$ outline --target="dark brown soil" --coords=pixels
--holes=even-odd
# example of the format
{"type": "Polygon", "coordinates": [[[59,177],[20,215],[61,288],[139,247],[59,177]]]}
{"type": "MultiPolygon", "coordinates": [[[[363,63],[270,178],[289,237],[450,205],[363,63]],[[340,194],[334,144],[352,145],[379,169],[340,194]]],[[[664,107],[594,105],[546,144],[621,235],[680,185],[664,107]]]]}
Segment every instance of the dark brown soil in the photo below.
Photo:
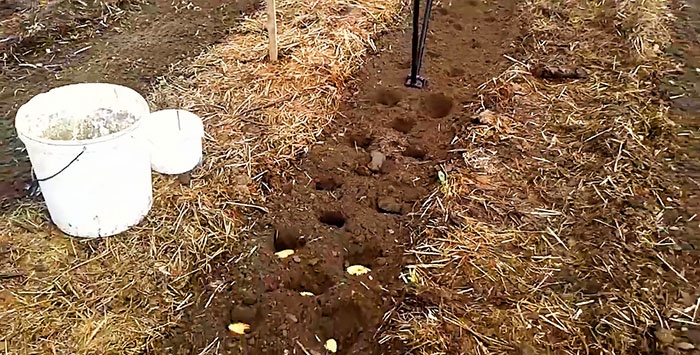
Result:
{"type": "MultiPolygon", "coordinates": [[[[681,150],[677,154],[680,159],[677,181],[681,183],[685,195],[682,208],[677,211],[670,210],[665,219],[670,220],[687,221],[682,228],[671,233],[688,244],[683,248],[696,251],[700,250],[700,226],[696,216],[700,215],[700,70],[700,43],[700,0],[687,0],[681,2],[685,5],[680,12],[677,26],[678,38],[675,39],[673,46],[678,49],[678,60],[685,64],[683,74],[675,78],[676,84],[666,93],[670,97],[681,96],[673,102],[675,112],[678,116],[679,132],[678,137],[681,150]]],[[[700,347],[699,341],[695,346],[700,347]]]]}
{"type": "Polygon", "coordinates": [[[371,144],[373,141],[373,137],[372,139],[371,135],[366,132],[356,132],[358,133],[351,134],[350,137],[350,142],[355,145],[359,148],[367,149],[371,144]]]}
{"type": "Polygon", "coordinates": [[[448,72],[448,76],[456,78],[464,76],[466,74],[465,70],[460,67],[451,67],[448,72]]]}
{"type": "Polygon", "coordinates": [[[401,99],[401,95],[399,91],[395,89],[381,88],[377,90],[375,99],[377,103],[388,106],[394,106],[399,103],[401,99]]]}
{"type": "MultiPolygon", "coordinates": [[[[205,273],[185,317],[165,342],[164,354],[199,354],[212,343],[222,354],[322,354],[324,341],[330,337],[338,341],[340,354],[404,354],[410,351],[399,342],[380,343],[376,337],[384,315],[404,294],[403,284],[398,277],[405,263],[402,246],[410,244],[409,234],[421,219],[413,214],[424,198],[438,187],[435,167],[456,154],[450,151],[456,125],[468,125],[472,118],[460,104],[473,100],[476,87],[510,65],[502,56],[518,33],[517,22],[511,18],[514,0],[500,0],[487,7],[477,0],[456,0],[437,9],[432,22],[424,71],[430,86],[422,91],[402,87],[410,62],[410,34],[406,31],[392,32],[380,41],[380,48],[360,74],[353,95],[348,95],[339,118],[321,137],[325,144],[315,146],[297,165],[295,175],[271,176],[284,183],[265,200],[269,214],[255,216],[257,226],[246,233],[237,255],[220,255],[215,259],[217,267],[205,273]],[[245,336],[231,335],[225,327],[232,322],[247,322],[253,329],[245,336]],[[350,265],[363,265],[372,269],[368,275],[352,276],[345,271],[350,265]],[[384,157],[376,169],[368,168],[373,151],[384,157]],[[280,260],[274,253],[286,249],[296,250],[292,256],[280,260]],[[219,294],[210,285],[228,285],[219,294]]],[[[10,124],[17,107],[34,95],[55,86],[82,81],[107,81],[128,85],[146,95],[154,81],[172,65],[185,65],[195,54],[219,39],[241,11],[253,7],[253,2],[199,1],[197,10],[176,9],[170,1],[156,0],[148,4],[123,2],[128,14],[99,27],[100,8],[90,12],[94,18],[51,17],[50,11],[39,17],[53,19],[45,38],[6,41],[0,51],[14,53],[18,61],[5,62],[1,73],[0,114],[0,203],[20,194],[29,170],[10,124]]],[[[685,208],[665,218],[692,220],[680,232],[689,249],[700,250],[698,219],[690,217],[700,214],[700,149],[698,144],[700,83],[697,70],[700,47],[697,39],[700,17],[698,0],[688,0],[687,37],[678,41],[688,68],[680,80],[688,85],[685,90],[670,95],[687,94],[674,102],[679,113],[685,117],[681,124],[683,151],[677,178],[683,182],[685,208]]],[[[601,294],[602,283],[578,278],[573,267],[555,276],[586,294],[601,294]]],[[[29,10],[29,1],[0,1],[0,19],[29,10]]],[[[698,329],[694,326],[678,330],[698,347],[698,329]]],[[[516,347],[516,353],[533,354],[537,351],[528,344],[516,347]]],[[[512,302],[488,291],[488,302],[512,302]]],[[[488,212],[474,208],[470,213],[487,221],[488,212]]],[[[438,295],[428,293],[418,296],[430,305],[438,295]]],[[[552,342],[562,335],[552,334],[552,342]]]]}
{"type": "Polygon", "coordinates": [[[410,131],[414,128],[416,124],[416,120],[410,117],[396,117],[392,123],[392,128],[393,128],[398,131],[405,134],[410,133],[410,131]]]}
{"type": "Polygon", "coordinates": [[[422,160],[426,158],[427,152],[424,148],[416,145],[410,145],[403,151],[403,155],[407,157],[416,158],[414,159],[422,160]]]}
{"type": "Polygon", "coordinates": [[[0,179],[5,185],[0,185],[0,201],[9,201],[23,195],[23,185],[29,178],[29,165],[22,145],[16,138],[13,121],[17,109],[35,95],[61,85],[83,82],[109,82],[128,86],[147,96],[157,78],[167,73],[171,66],[183,66],[208,46],[221,40],[242,12],[251,10],[259,3],[249,0],[230,2],[215,0],[197,1],[196,7],[177,6],[169,0],[129,1],[79,1],[55,0],[39,11],[34,1],[0,1],[0,41],[5,39],[0,48],[0,80],[0,179]],[[37,24],[43,26],[43,30],[30,33],[26,29],[37,24]],[[114,14],[116,9],[125,10],[119,16],[109,16],[108,3],[114,14]]]}
{"type": "Polygon", "coordinates": [[[431,94],[424,98],[424,104],[426,112],[430,117],[435,118],[442,118],[447,116],[451,112],[454,105],[453,100],[449,97],[441,93],[435,93],[431,94]]]}
{"type": "Polygon", "coordinates": [[[317,185],[315,185],[317,190],[321,190],[332,191],[342,186],[342,182],[337,179],[333,176],[328,176],[326,177],[322,177],[317,179],[315,183],[317,185]]]}
{"type": "Polygon", "coordinates": [[[302,247],[306,244],[306,238],[303,233],[300,229],[294,229],[286,227],[276,228],[273,238],[273,244],[275,252],[291,249],[293,250],[302,247]]]}
{"type": "Polygon", "coordinates": [[[218,351],[223,354],[324,354],[323,344],[330,337],[338,342],[340,354],[404,354],[409,351],[402,343],[388,342],[380,344],[376,336],[385,313],[403,296],[404,283],[398,278],[404,264],[403,248],[417,222],[411,212],[417,210],[424,198],[439,186],[435,167],[450,155],[450,143],[454,137],[453,124],[468,124],[472,116],[464,112],[460,104],[473,98],[477,86],[509,66],[503,55],[518,32],[517,23],[511,19],[514,2],[502,0],[488,6],[468,0],[458,0],[435,11],[427,46],[432,55],[426,57],[423,75],[429,79],[429,89],[417,90],[403,87],[410,51],[410,30],[391,32],[381,39],[379,53],[371,57],[358,77],[355,94],[349,95],[336,123],[326,130],[320,140],[297,165],[298,172],[290,176],[271,176],[270,180],[279,179],[287,189],[274,190],[265,206],[269,214],[257,216],[257,224],[241,247],[241,255],[256,251],[238,264],[230,263],[239,255],[223,255],[216,258],[218,267],[201,280],[197,304],[190,308],[185,319],[166,342],[165,354],[196,354],[211,344],[219,344],[218,351]],[[244,336],[230,335],[225,326],[245,318],[251,321],[251,332],[244,336]],[[358,276],[347,274],[346,267],[361,264],[371,269],[370,273],[358,276]],[[280,260],[274,253],[288,247],[296,250],[292,256],[280,260]],[[234,285],[219,294],[212,290],[221,283],[234,285]],[[306,243],[301,247],[294,241],[303,236],[306,243]],[[476,49],[470,44],[477,39],[483,44],[476,49]]]}
{"type": "Polygon", "coordinates": [[[24,196],[25,192],[25,183],[21,181],[17,180],[7,179],[7,181],[0,181],[0,206],[9,205],[13,200],[24,196]]]}
{"type": "MultiPolygon", "coordinates": [[[[685,0],[679,2],[684,5],[679,13],[676,29],[678,34],[672,47],[678,49],[676,59],[685,64],[683,74],[673,79],[677,82],[665,93],[670,97],[680,97],[672,101],[674,105],[674,113],[678,115],[676,122],[678,126],[678,142],[681,148],[677,155],[680,167],[677,171],[677,180],[683,192],[683,199],[680,208],[668,210],[664,217],[666,221],[680,222],[678,228],[670,232],[671,236],[679,241],[679,248],[689,252],[690,256],[683,259],[679,256],[680,262],[689,265],[697,265],[700,248],[700,225],[697,218],[700,213],[700,70],[700,40],[700,0],[685,0]]],[[[677,332],[696,348],[693,353],[700,353],[700,326],[696,324],[685,327],[675,327],[677,332]]]]}
{"type": "Polygon", "coordinates": [[[320,214],[319,221],[322,223],[330,226],[334,226],[340,228],[344,226],[346,222],[346,218],[341,211],[325,211],[320,214]]]}

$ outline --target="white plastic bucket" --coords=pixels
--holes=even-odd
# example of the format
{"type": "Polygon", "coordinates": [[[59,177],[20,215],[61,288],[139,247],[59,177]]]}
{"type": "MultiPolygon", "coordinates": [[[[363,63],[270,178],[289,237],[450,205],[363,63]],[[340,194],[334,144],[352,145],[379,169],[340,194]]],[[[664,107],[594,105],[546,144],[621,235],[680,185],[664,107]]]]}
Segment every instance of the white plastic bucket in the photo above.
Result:
{"type": "Polygon", "coordinates": [[[152,186],[149,151],[143,132],[138,128],[150,112],[147,102],[140,94],[129,88],[111,84],[85,83],[60,87],[34,97],[17,111],[15,126],[20,140],[24,143],[52,220],[62,232],[72,236],[91,238],[115,235],[140,222],[152,206],[152,186]]]}
{"type": "Polygon", "coordinates": [[[155,171],[162,174],[183,174],[193,169],[202,161],[202,139],[204,135],[203,121],[196,115],[188,111],[171,109],[154,112],[144,121],[144,129],[151,148],[151,168],[155,171]]]}

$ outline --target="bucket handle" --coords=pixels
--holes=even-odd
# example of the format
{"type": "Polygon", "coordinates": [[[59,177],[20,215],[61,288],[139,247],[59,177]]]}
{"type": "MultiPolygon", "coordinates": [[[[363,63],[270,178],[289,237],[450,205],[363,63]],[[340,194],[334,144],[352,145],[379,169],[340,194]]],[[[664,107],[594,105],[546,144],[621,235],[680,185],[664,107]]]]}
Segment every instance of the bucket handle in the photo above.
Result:
{"type": "Polygon", "coordinates": [[[77,161],[79,157],[83,155],[87,149],[86,149],[85,145],[80,153],[79,153],[65,166],[57,172],[45,178],[37,178],[32,168],[32,179],[29,185],[28,191],[30,196],[36,196],[39,191],[39,182],[47,181],[59,175],[69,167],[76,161],[77,161]]]}

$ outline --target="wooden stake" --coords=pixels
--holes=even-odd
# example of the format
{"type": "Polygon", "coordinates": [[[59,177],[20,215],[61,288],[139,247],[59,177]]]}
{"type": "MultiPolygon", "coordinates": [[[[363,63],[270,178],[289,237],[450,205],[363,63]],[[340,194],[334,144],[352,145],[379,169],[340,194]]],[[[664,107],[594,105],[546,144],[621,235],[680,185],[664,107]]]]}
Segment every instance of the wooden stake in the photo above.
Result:
{"type": "Polygon", "coordinates": [[[275,0],[267,0],[268,18],[269,45],[269,56],[271,62],[276,62],[278,59],[277,36],[276,15],[276,7],[275,0]]]}

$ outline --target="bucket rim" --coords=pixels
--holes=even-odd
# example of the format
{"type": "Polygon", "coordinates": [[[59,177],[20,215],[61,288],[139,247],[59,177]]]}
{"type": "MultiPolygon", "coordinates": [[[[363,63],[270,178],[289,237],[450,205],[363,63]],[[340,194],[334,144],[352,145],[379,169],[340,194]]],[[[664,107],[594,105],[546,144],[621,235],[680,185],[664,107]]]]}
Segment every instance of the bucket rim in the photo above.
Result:
{"type": "Polygon", "coordinates": [[[83,146],[96,144],[111,141],[138,129],[142,124],[142,120],[137,120],[134,124],[120,131],[116,132],[96,138],[83,140],[73,140],[67,141],[59,140],[54,140],[29,136],[23,133],[17,132],[18,136],[23,143],[30,141],[44,145],[59,146],[71,147],[78,146],[83,146]]]}
{"type": "Polygon", "coordinates": [[[164,109],[152,112],[143,121],[145,136],[150,143],[156,146],[168,146],[174,144],[179,144],[194,140],[200,140],[205,137],[204,123],[200,116],[190,111],[179,109],[164,109]],[[154,125],[160,120],[171,120],[177,112],[180,112],[188,122],[188,129],[183,129],[179,132],[172,134],[164,134],[156,129],[154,125]]]}
{"type": "Polygon", "coordinates": [[[136,130],[141,126],[145,118],[150,115],[150,108],[145,98],[137,91],[129,87],[111,83],[78,83],[59,86],[42,93],[38,94],[33,97],[19,108],[15,116],[15,129],[18,137],[25,144],[29,141],[43,145],[72,147],[77,146],[83,146],[101,143],[111,141],[136,130]],[[146,110],[146,114],[138,116],[133,124],[122,130],[102,136],[96,138],[79,140],[53,140],[29,135],[17,128],[17,119],[23,111],[27,109],[28,105],[33,101],[43,95],[54,93],[58,90],[63,90],[67,88],[79,86],[99,86],[106,87],[110,86],[118,90],[129,92],[136,95],[136,97],[140,98],[146,110]]]}
{"type": "Polygon", "coordinates": [[[204,135],[204,123],[202,118],[198,115],[190,111],[182,109],[161,109],[163,110],[152,111],[144,121],[151,119],[161,119],[160,115],[161,116],[172,114],[180,113],[190,117],[192,119],[188,119],[194,124],[195,131],[190,131],[186,136],[193,137],[200,137],[204,135]]]}

